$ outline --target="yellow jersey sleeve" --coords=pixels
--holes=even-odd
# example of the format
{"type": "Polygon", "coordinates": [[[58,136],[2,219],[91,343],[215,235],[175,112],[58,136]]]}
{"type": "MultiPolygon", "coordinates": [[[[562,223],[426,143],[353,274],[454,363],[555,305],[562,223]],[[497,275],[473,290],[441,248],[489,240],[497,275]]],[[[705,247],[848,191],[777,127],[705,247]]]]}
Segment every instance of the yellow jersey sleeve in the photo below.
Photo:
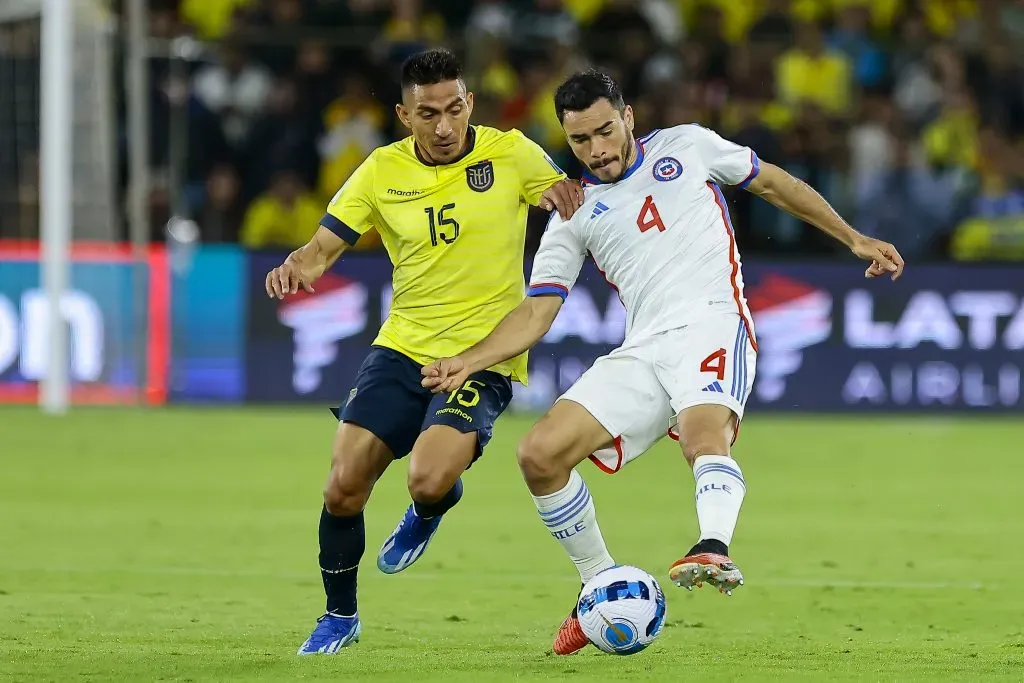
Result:
{"type": "Polygon", "coordinates": [[[360,237],[373,227],[376,210],[375,179],[377,162],[375,153],[373,153],[361,163],[329,202],[325,215],[321,218],[320,225],[332,231],[350,245],[354,245],[360,237]]]}
{"type": "Polygon", "coordinates": [[[538,205],[542,194],[555,183],[566,178],[566,174],[554,163],[541,147],[517,130],[511,130],[514,141],[514,154],[520,183],[521,193],[527,203],[534,206],[538,205]]]}

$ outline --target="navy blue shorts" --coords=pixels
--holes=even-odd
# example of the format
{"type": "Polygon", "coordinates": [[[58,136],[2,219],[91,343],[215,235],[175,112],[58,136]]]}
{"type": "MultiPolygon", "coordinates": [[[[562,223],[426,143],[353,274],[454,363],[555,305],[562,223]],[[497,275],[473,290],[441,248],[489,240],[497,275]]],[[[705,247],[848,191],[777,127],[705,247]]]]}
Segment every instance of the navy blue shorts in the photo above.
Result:
{"type": "Polygon", "coordinates": [[[353,423],[370,431],[387,445],[395,458],[402,458],[410,452],[420,433],[433,425],[448,425],[464,433],[476,432],[479,437],[474,460],[479,457],[491,437],[494,423],[512,400],[512,388],[510,378],[491,371],[475,372],[456,392],[435,394],[422,387],[421,366],[407,356],[391,349],[373,346],[361,366],[347,403],[332,411],[341,421],[353,423]]]}

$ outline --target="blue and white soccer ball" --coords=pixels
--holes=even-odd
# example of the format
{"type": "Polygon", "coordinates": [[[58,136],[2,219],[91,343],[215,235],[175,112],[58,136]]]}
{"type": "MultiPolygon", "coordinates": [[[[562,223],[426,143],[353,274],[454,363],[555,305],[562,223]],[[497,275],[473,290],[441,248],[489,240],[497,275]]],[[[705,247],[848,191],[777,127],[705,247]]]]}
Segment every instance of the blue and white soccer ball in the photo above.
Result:
{"type": "Polygon", "coordinates": [[[617,566],[599,573],[583,587],[578,604],[578,619],[583,631],[594,645],[603,652],[622,655],[634,654],[648,647],[662,631],[666,615],[666,601],[664,593],[655,578],[644,570],[631,566],[617,566]]]}

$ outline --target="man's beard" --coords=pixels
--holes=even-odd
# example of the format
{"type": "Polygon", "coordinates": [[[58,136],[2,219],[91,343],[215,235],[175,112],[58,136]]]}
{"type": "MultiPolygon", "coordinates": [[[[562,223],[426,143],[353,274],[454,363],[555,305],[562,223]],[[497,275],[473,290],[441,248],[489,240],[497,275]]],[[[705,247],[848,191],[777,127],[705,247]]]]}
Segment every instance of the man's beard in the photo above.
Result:
{"type": "Polygon", "coordinates": [[[611,182],[619,182],[626,174],[630,167],[630,157],[635,145],[632,135],[628,135],[626,142],[621,153],[622,165],[622,169],[618,177],[617,177],[611,182]]]}

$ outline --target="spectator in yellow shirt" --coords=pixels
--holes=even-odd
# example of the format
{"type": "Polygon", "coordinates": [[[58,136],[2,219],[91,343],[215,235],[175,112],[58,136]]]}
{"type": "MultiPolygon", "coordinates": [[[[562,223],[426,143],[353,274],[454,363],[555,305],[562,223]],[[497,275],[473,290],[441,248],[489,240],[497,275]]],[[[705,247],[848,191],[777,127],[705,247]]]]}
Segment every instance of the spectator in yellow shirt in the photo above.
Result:
{"type": "Polygon", "coordinates": [[[296,248],[306,243],[316,230],[323,212],[323,205],[304,186],[299,174],[289,169],[275,174],[267,191],[254,200],[247,211],[241,231],[240,241],[248,248],[255,249],[279,247],[284,248],[296,248]]]}
{"type": "Polygon", "coordinates": [[[957,89],[946,92],[943,109],[938,117],[926,127],[923,133],[923,141],[927,159],[932,165],[944,167],[960,167],[973,170],[977,167],[978,157],[978,119],[976,103],[965,90],[957,89]]]}
{"type": "Polygon", "coordinates": [[[805,103],[816,104],[833,117],[847,114],[850,106],[851,71],[849,62],[842,54],[826,48],[819,24],[806,21],[798,26],[796,37],[796,46],[785,52],[778,61],[776,74],[778,94],[781,101],[792,108],[805,103]]]}
{"type": "Polygon", "coordinates": [[[342,78],[341,95],[326,107],[323,114],[324,135],[318,145],[321,163],[317,192],[324,202],[331,198],[352,173],[374,149],[386,143],[384,131],[388,122],[387,113],[373,96],[371,82],[359,71],[351,71],[342,78]]]}
{"type": "Polygon", "coordinates": [[[187,23],[195,27],[199,36],[205,39],[217,39],[226,34],[231,27],[234,16],[239,9],[243,9],[253,4],[252,0],[181,0],[180,14],[187,23]]]}

